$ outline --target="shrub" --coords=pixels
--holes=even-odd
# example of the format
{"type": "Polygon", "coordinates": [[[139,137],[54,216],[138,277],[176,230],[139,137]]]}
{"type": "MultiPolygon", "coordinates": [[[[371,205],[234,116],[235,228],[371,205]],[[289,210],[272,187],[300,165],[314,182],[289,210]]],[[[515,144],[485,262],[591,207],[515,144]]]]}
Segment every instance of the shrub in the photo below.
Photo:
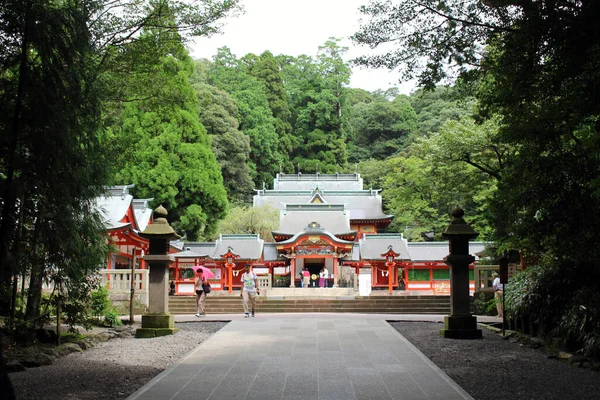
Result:
{"type": "Polygon", "coordinates": [[[539,334],[560,338],[566,343],[572,343],[582,352],[586,355],[596,357],[600,355],[600,273],[593,263],[577,262],[570,260],[563,260],[546,255],[538,265],[532,266],[511,278],[505,290],[507,313],[512,317],[519,317],[529,318],[537,326],[539,334]]]}
{"type": "Polygon", "coordinates": [[[106,310],[110,309],[112,305],[109,296],[108,291],[105,287],[101,286],[99,288],[91,293],[91,312],[92,316],[97,317],[104,315],[106,310]]]}
{"type": "Polygon", "coordinates": [[[474,314],[479,315],[496,315],[495,301],[494,296],[492,292],[479,292],[473,302],[474,314]]]}
{"type": "Polygon", "coordinates": [[[122,325],[122,322],[119,316],[118,312],[114,307],[104,311],[104,325],[109,327],[120,326],[122,325]]]}

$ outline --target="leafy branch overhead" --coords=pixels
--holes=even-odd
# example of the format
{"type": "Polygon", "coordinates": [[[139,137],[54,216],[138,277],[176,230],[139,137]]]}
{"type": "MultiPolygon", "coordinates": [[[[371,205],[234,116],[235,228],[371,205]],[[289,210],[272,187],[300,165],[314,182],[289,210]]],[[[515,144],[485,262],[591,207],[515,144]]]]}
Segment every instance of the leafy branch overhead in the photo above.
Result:
{"type": "Polygon", "coordinates": [[[359,56],[353,61],[357,64],[377,68],[397,69],[402,80],[418,79],[419,85],[427,88],[432,89],[440,82],[456,77],[459,73],[464,73],[480,65],[486,43],[491,37],[514,31],[513,26],[520,12],[516,9],[508,7],[491,7],[478,0],[426,0],[393,2],[386,0],[371,0],[368,5],[361,7],[362,23],[359,30],[352,36],[353,42],[381,50],[373,55],[359,56]]]}

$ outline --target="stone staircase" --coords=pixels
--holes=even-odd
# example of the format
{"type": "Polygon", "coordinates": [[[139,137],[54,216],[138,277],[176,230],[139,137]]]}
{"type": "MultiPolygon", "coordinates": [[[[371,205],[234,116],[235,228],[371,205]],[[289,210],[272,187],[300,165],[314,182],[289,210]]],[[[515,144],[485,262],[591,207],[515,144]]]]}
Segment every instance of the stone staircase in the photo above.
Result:
{"type": "Polygon", "coordinates": [[[304,298],[319,299],[339,299],[354,298],[358,293],[352,288],[273,288],[268,289],[261,289],[261,294],[263,295],[268,299],[279,300],[304,298]]]}
{"type": "MultiPolygon", "coordinates": [[[[264,313],[289,313],[300,312],[304,313],[327,312],[370,313],[395,314],[441,314],[446,315],[450,313],[450,296],[416,295],[384,295],[378,296],[375,292],[370,296],[356,296],[353,290],[340,288],[335,292],[325,293],[331,289],[296,289],[303,292],[295,295],[287,291],[293,289],[285,289],[284,294],[273,290],[265,296],[258,296],[257,301],[257,312],[264,313]],[[321,291],[321,293],[311,296],[310,290],[321,291]]],[[[206,314],[234,314],[244,312],[239,292],[233,294],[213,292],[206,297],[206,314]]],[[[192,314],[196,313],[195,297],[189,296],[171,296],[169,300],[169,311],[173,314],[192,314]]]]}

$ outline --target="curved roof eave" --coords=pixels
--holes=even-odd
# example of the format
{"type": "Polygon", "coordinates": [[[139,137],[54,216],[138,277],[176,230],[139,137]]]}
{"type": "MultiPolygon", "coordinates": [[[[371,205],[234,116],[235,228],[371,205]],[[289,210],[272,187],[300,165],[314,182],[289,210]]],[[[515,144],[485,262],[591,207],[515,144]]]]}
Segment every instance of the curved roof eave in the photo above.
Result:
{"type": "Polygon", "coordinates": [[[383,221],[389,219],[389,220],[393,220],[394,219],[394,215],[383,215],[379,216],[370,218],[351,218],[352,223],[353,222],[366,221],[383,221]]]}
{"type": "MultiPolygon", "coordinates": [[[[320,235],[327,236],[332,242],[345,245],[353,244],[356,242],[351,241],[347,241],[339,238],[327,231],[317,231],[319,232],[311,231],[302,231],[304,232],[299,232],[294,235],[290,238],[284,241],[278,242],[277,241],[277,245],[281,245],[290,244],[295,242],[303,236],[311,236],[320,235]]],[[[289,234],[273,232],[273,235],[279,234],[288,236],[289,234]]]]}

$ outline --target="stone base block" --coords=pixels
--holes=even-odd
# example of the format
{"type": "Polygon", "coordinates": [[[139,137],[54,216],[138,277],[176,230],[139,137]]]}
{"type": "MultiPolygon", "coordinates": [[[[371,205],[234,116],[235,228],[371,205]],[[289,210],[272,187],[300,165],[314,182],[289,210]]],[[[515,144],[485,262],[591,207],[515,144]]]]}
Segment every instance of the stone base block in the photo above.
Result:
{"type": "Polygon", "coordinates": [[[142,316],[142,328],[136,329],[136,338],[150,338],[169,335],[178,332],[180,328],[175,328],[173,316],[169,314],[146,314],[142,316]]]}
{"type": "Polygon", "coordinates": [[[482,339],[482,330],[477,328],[477,320],[475,316],[444,316],[444,329],[440,329],[440,333],[444,338],[465,339],[482,339]]]}
{"type": "Polygon", "coordinates": [[[135,338],[151,338],[169,335],[179,332],[179,328],[140,328],[136,330],[135,338]]]}
{"type": "Polygon", "coordinates": [[[142,315],[142,328],[174,328],[174,320],[172,315],[167,313],[158,313],[154,314],[148,314],[142,315]]]}

